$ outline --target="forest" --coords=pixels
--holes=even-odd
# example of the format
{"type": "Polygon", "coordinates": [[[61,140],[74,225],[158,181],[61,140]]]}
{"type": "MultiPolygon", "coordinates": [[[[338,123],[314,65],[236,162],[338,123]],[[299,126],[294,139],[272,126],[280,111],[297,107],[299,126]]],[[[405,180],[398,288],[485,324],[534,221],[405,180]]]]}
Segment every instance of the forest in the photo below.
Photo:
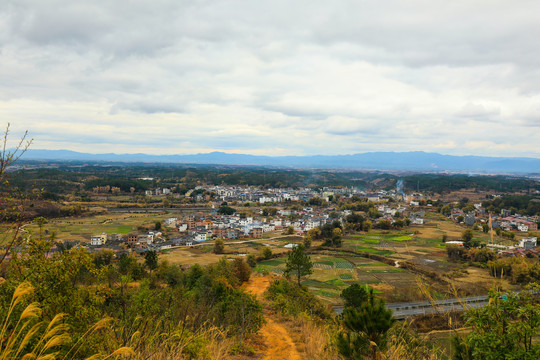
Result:
{"type": "Polygon", "coordinates": [[[441,194],[462,189],[473,189],[506,193],[540,190],[540,182],[531,179],[508,176],[477,176],[441,174],[406,174],[402,176],[376,172],[287,169],[243,166],[162,164],[118,163],[89,163],[56,162],[52,163],[29,161],[21,163],[22,169],[7,174],[11,185],[27,192],[37,188],[55,194],[64,194],[87,190],[101,186],[119,187],[124,192],[144,193],[147,188],[159,186],[169,186],[176,192],[183,193],[198,185],[236,185],[257,186],[265,188],[289,188],[335,186],[340,187],[354,187],[360,190],[368,191],[380,189],[395,189],[397,180],[403,179],[405,192],[413,192],[417,191],[441,194]],[[153,180],[138,180],[142,178],[152,178],[153,180]]]}

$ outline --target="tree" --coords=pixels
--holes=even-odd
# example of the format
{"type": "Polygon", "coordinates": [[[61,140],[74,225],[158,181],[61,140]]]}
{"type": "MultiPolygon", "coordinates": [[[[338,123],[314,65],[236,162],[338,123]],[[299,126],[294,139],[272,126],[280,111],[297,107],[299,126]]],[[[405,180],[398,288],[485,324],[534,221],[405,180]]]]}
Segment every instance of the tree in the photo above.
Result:
{"type": "Polygon", "coordinates": [[[114,257],[114,251],[113,251],[109,249],[101,249],[94,253],[94,264],[99,268],[103,266],[107,266],[110,265],[114,257]]]}
{"type": "Polygon", "coordinates": [[[474,232],[470,229],[466,229],[461,234],[463,242],[463,246],[468,249],[472,247],[476,247],[479,246],[479,240],[473,241],[474,232]]]}
{"type": "Polygon", "coordinates": [[[216,239],[214,243],[213,252],[216,254],[223,254],[224,250],[224,241],[221,239],[216,239]]]}
{"type": "Polygon", "coordinates": [[[342,291],[340,296],[344,301],[346,307],[350,307],[359,308],[368,298],[368,292],[366,291],[366,287],[356,283],[351,285],[342,291]]]}
{"type": "Polygon", "coordinates": [[[10,123],[8,123],[6,127],[2,141],[0,152],[0,179],[2,178],[8,166],[12,165],[15,162],[27,151],[33,140],[34,139],[27,140],[28,132],[26,130],[16,146],[12,149],[8,144],[8,138],[10,131],[10,123]]]}
{"type": "Polygon", "coordinates": [[[448,238],[447,234],[443,234],[442,237],[442,242],[445,243],[446,243],[446,242],[448,238]]]}
{"type": "Polygon", "coordinates": [[[506,295],[496,291],[491,291],[489,303],[485,307],[479,308],[472,308],[465,313],[466,326],[470,326],[473,330],[463,337],[454,337],[452,341],[455,352],[453,359],[458,360],[493,359],[518,359],[531,360],[540,358],[540,343],[533,341],[540,330],[540,305],[534,301],[529,293],[522,293],[506,295]]]}
{"type": "Polygon", "coordinates": [[[245,282],[250,281],[249,280],[251,273],[251,267],[244,260],[240,258],[236,258],[233,263],[233,272],[235,276],[239,281],[241,284],[245,282]]]}
{"type": "Polygon", "coordinates": [[[372,221],[368,220],[366,220],[362,222],[363,231],[368,232],[372,229],[373,223],[372,225],[372,221]]]}
{"type": "Polygon", "coordinates": [[[288,226],[285,232],[286,235],[290,235],[294,234],[294,227],[292,226],[288,226]]]}
{"type": "Polygon", "coordinates": [[[399,219],[398,219],[393,223],[395,224],[393,224],[396,229],[401,229],[404,225],[404,224],[403,220],[399,219]]]}
{"type": "Polygon", "coordinates": [[[483,233],[488,233],[490,228],[489,229],[489,225],[487,224],[482,224],[482,229],[483,233]]]}
{"type": "Polygon", "coordinates": [[[367,356],[377,360],[377,353],[385,349],[387,344],[387,332],[392,326],[394,322],[392,315],[392,311],[385,307],[384,300],[376,298],[373,293],[373,289],[370,289],[367,300],[361,303],[359,307],[346,307],[343,312],[342,317],[342,323],[346,331],[338,334],[337,341],[338,352],[347,359],[362,359],[367,356]]]}
{"type": "Polygon", "coordinates": [[[232,215],[237,211],[233,208],[231,207],[224,205],[226,206],[221,206],[218,210],[218,214],[223,215],[232,215]]]}
{"type": "Polygon", "coordinates": [[[257,265],[257,260],[255,255],[253,254],[249,254],[247,257],[247,261],[248,265],[252,268],[255,268],[257,265]]]}
{"type": "Polygon", "coordinates": [[[266,260],[271,258],[272,254],[272,250],[270,248],[265,246],[265,247],[261,249],[261,256],[266,260]]]}
{"type": "Polygon", "coordinates": [[[158,231],[162,228],[162,224],[161,221],[156,221],[154,225],[154,229],[157,231],[158,231]]]}
{"type": "Polygon", "coordinates": [[[303,245],[304,245],[306,249],[310,248],[312,243],[312,239],[310,235],[308,234],[306,234],[303,239],[303,245]]]}
{"type": "Polygon", "coordinates": [[[342,244],[342,235],[343,233],[341,228],[336,228],[338,227],[334,228],[332,232],[332,236],[331,241],[332,241],[332,245],[336,247],[340,247],[342,244]]]}
{"type": "Polygon", "coordinates": [[[156,251],[147,251],[145,254],[145,264],[146,266],[150,271],[151,272],[157,268],[158,266],[158,256],[156,251]]]}
{"type": "Polygon", "coordinates": [[[33,141],[31,140],[26,140],[28,132],[26,131],[15,146],[10,145],[8,140],[10,124],[8,123],[4,132],[4,135],[0,145],[0,193],[2,193],[0,197],[0,203],[3,207],[0,211],[0,223],[10,223],[10,226],[4,227],[0,236],[0,242],[3,246],[2,256],[0,254],[0,266],[12,251],[12,250],[18,246],[18,240],[23,239],[20,235],[21,228],[23,221],[21,214],[16,210],[14,215],[7,209],[17,209],[18,205],[12,200],[14,193],[10,188],[8,180],[6,180],[6,169],[20,158],[27,150],[33,141]],[[10,196],[4,196],[4,192],[10,196]]]}
{"type": "Polygon", "coordinates": [[[387,230],[389,230],[391,227],[391,222],[388,220],[380,220],[377,225],[380,229],[387,230]]]}
{"type": "Polygon", "coordinates": [[[301,277],[312,274],[313,265],[309,256],[305,253],[305,247],[301,244],[296,245],[289,254],[286,263],[286,267],[285,274],[288,276],[292,274],[297,277],[298,284],[300,284],[301,277]]]}

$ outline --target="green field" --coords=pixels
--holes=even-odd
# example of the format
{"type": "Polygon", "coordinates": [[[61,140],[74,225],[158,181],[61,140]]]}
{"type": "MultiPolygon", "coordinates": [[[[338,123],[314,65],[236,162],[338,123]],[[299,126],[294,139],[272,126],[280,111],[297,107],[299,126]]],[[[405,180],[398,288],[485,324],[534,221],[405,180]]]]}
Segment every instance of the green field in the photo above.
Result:
{"type": "MultiPolygon", "coordinates": [[[[355,283],[366,285],[366,286],[380,284],[380,280],[369,274],[374,273],[386,273],[401,272],[402,270],[372,260],[366,259],[370,263],[357,263],[360,258],[352,258],[349,256],[330,256],[329,255],[311,255],[311,259],[314,266],[312,275],[303,278],[302,284],[308,287],[309,290],[323,301],[337,304],[341,301],[339,296],[344,289],[355,283]]],[[[282,274],[285,269],[286,256],[281,258],[268,260],[259,263],[254,270],[260,273],[266,272],[277,274],[282,274]]],[[[374,293],[382,293],[378,290],[374,289],[374,293]]]]}

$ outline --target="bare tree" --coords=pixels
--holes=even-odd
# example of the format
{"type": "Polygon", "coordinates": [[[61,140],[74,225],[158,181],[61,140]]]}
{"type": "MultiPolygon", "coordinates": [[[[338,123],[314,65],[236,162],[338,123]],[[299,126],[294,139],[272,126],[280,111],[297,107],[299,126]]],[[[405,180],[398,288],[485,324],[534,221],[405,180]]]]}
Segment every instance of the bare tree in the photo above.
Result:
{"type": "MultiPolygon", "coordinates": [[[[8,142],[10,130],[10,124],[8,123],[3,134],[0,155],[0,222],[5,224],[5,230],[0,238],[0,266],[13,249],[20,236],[22,223],[21,217],[7,210],[17,208],[13,202],[16,197],[14,190],[10,188],[9,183],[6,178],[6,169],[20,158],[28,149],[32,142],[32,139],[28,139],[28,131],[26,131],[13,148],[8,147],[8,142]]],[[[18,198],[22,200],[21,196],[18,198]]]]}
{"type": "Polygon", "coordinates": [[[15,162],[27,151],[33,140],[34,139],[27,139],[28,135],[28,131],[26,131],[21,138],[16,146],[12,149],[8,149],[8,136],[10,132],[10,123],[8,123],[4,132],[2,143],[2,150],[0,154],[0,180],[3,180],[4,174],[7,168],[15,162]]]}

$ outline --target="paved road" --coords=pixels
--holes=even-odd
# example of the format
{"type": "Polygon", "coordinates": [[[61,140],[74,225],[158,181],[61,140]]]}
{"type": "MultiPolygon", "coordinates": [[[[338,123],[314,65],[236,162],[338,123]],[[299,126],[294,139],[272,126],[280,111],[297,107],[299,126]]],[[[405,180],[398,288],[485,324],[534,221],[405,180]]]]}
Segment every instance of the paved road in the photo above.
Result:
{"type": "Polygon", "coordinates": [[[181,212],[204,211],[210,211],[213,209],[209,207],[188,207],[182,208],[184,207],[164,208],[139,208],[133,207],[135,208],[107,208],[107,211],[112,212],[181,212]]]}
{"type": "MultiPolygon", "coordinates": [[[[287,237],[298,237],[300,236],[294,234],[292,235],[279,235],[269,238],[262,238],[245,240],[231,241],[227,241],[226,240],[225,245],[234,244],[241,244],[253,242],[264,242],[276,239],[279,239],[287,237]]],[[[206,241],[204,242],[192,245],[192,247],[201,246],[213,245],[215,241],[206,241]]]]}
{"type": "MultiPolygon", "coordinates": [[[[480,296],[475,296],[460,298],[445,299],[445,300],[415,302],[401,303],[390,303],[386,304],[387,308],[392,310],[394,318],[398,320],[402,320],[411,316],[461,311],[473,308],[481,308],[485,306],[489,303],[488,295],[482,295],[480,296]]],[[[343,311],[343,307],[335,307],[334,309],[337,313],[341,313],[343,311]]]]}

